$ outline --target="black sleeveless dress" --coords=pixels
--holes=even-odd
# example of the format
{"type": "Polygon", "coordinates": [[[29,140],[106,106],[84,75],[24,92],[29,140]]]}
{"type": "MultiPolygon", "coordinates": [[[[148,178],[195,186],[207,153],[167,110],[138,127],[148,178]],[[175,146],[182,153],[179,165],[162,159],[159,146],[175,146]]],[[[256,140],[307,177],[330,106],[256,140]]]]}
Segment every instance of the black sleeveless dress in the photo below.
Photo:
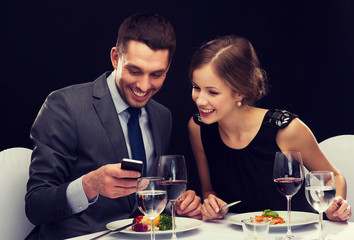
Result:
{"type": "MultiPolygon", "coordinates": [[[[255,137],[248,146],[242,149],[234,149],[230,148],[224,144],[220,136],[218,128],[218,123],[207,125],[202,123],[198,113],[193,116],[194,120],[201,127],[201,138],[205,153],[208,161],[211,181],[214,190],[219,197],[228,203],[238,200],[243,202],[234,206],[229,209],[230,212],[241,213],[245,212],[262,211],[265,209],[280,210],[287,210],[286,197],[281,194],[277,189],[273,181],[273,168],[275,152],[280,150],[276,142],[276,137],[278,130],[286,127],[297,115],[284,110],[279,110],[273,109],[266,113],[259,131],[255,137]]],[[[302,186],[298,193],[291,198],[292,210],[314,212],[313,208],[307,202],[304,192],[304,187],[302,186]]]]}

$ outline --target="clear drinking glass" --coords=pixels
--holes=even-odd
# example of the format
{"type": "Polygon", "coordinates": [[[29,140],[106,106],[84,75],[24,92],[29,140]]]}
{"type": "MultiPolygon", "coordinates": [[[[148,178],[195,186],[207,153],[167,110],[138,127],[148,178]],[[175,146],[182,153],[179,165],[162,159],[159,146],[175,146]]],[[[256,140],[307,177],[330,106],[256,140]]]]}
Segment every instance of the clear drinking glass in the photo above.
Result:
{"type": "Polygon", "coordinates": [[[175,231],[175,202],[179,199],[186,189],[187,185],[187,172],[184,155],[164,155],[160,157],[157,172],[157,176],[165,179],[164,183],[166,187],[168,200],[171,202],[172,212],[172,220],[173,218],[172,227],[172,239],[177,239],[175,231]]]}
{"type": "Polygon", "coordinates": [[[248,218],[250,219],[245,219],[241,220],[245,240],[266,240],[268,236],[269,230],[270,220],[268,219],[263,219],[260,221],[253,221],[253,219],[248,218]]]}
{"type": "Polygon", "coordinates": [[[137,205],[140,211],[146,216],[150,219],[151,225],[151,240],[155,240],[155,231],[154,221],[157,216],[162,213],[165,208],[167,201],[167,194],[165,185],[163,184],[164,180],[163,178],[153,177],[144,177],[138,179],[136,195],[137,205]]]}
{"type": "Polygon", "coordinates": [[[324,240],[323,223],[323,212],[327,210],[329,206],[333,203],[336,193],[336,187],[335,180],[333,172],[329,171],[312,171],[307,173],[305,181],[305,194],[307,199],[310,204],[315,210],[319,212],[320,234],[317,240],[324,240]]]}
{"type": "Polygon", "coordinates": [[[273,173],[274,182],[278,190],[286,197],[287,201],[287,214],[288,212],[287,231],[286,236],[277,239],[288,240],[298,240],[303,238],[296,236],[294,236],[291,231],[291,200],[292,196],[296,194],[301,187],[304,180],[304,172],[302,158],[300,152],[290,151],[283,151],[285,152],[278,151],[277,153],[276,151],[273,173]]]}

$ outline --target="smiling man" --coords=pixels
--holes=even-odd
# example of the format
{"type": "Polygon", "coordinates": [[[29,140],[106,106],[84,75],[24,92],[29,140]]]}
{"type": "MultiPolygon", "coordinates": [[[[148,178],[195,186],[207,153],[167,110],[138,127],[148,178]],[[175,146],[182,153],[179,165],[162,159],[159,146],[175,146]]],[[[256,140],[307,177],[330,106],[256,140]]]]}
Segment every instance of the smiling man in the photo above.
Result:
{"type": "Polygon", "coordinates": [[[131,40],[127,45],[125,54],[120,53],[118,46],[111,49],[111,59],[113,66],[117,71],[115,75],[115,81],[122,99],[130,106],[138,108],[144,107],[153,95],[159,91],[162,86],[169,67],[169,52],[167,49],[161,50],[153,50],[145,44],[137,41],[131,40]]]}
{"type": "MultiPolygon", "coordinates": [[[[167,153],[172,124],[171,112],[164,106],[151,99],[162,87],[174,53],[176,43],[174,30],[170,23],[159,15],[143,14],[136,14],[124,21],[120,27],[116,46],[111,49],[111,60],[114,71],[105,73],[94,81],[61,89],[50,94],[43,105],[31,129],[31,138],[34,143],[34,147],[30,169],[30,178],[27,185],[26,204],[26,212],[29,220],[37,226],[27,239],[62,239],[104,230],[108,222],[133,217],[138,211],[133,197],[140,172],[123,170],[120,163],[123,158],[133,158],[136,145],[143,146],[143,156],[146,168],[143,175],[156,176],[158,157],[167,153]],[[141,144],[130,139],[129,122],[132,112],[137,111],[138,124],[141,130],[141,144]]],[[[181,198],[177,210],[180,215],[200,218],[200,198],[190,189],[181,198]]]]}

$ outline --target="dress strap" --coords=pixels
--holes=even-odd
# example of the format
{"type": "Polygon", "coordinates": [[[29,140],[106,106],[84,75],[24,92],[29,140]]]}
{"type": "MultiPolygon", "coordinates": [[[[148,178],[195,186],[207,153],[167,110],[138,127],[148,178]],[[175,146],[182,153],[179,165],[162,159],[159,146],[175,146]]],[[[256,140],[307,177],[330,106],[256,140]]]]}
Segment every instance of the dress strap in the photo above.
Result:
{"type": "MultiPolygon", "coordinates": [[[[299,116],[286,110],[274,109],[270,109],[266,114],[263,121],[263,124],[277,129],[282,129],[288,126],[293,119],[298,117],[299,116]]],[[[202,121],[201,120],[199,112],[193,114],[193,119],[196,124],[200,125],[204,125],[202,121]]]]}
{"type": "Polygon", "coordinates": [[[264,118],[263,123],[264,125],[279,129],[282,129],[288,126],[293,119],[298,117],[298,115],[297,115],[285,110],[274,109],[270,109],[266,114],[264,118]]]}

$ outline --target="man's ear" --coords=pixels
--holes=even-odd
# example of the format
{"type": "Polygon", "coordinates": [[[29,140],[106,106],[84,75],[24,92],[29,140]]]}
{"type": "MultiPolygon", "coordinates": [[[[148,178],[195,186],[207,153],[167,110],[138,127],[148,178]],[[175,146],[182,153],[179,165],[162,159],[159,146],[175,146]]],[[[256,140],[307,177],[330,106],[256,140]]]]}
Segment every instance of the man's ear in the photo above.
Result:
{"type": "Polygon", "coordinates": [[[168,70],[169,70],[171,64],[171,60],[168,65],[164,74],[165,79],[166,78],[168,70]]]}
{"type": "Polygon", "coordinates": [[[167,67],[166,72],[167,73],[170,67],[171,63],[171,61],[170,61],[167,67]]]}
{"type": "Polygon", "coordinates": [[[111,50],[110,54],[111,60],[112,65],[115,70],[117,69],[118,61],[119,57],[118,52],[116,47],[113,47],[111,50]]]}

